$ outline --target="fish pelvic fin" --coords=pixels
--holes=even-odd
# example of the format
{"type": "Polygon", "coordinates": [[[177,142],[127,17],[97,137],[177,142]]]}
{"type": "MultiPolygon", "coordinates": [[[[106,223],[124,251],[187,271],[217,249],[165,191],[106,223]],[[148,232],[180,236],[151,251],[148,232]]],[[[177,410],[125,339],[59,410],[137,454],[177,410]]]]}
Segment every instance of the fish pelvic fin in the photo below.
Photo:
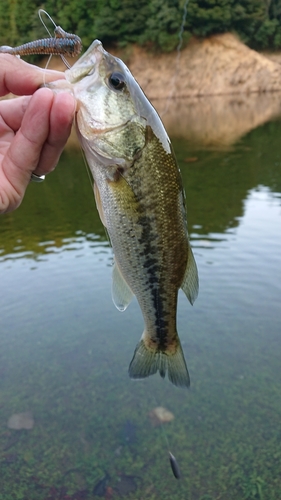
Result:
{"type": "Polygon", "coordinates": [[[154,374],[159,371],[161,377],[164,378],[167,371],[169,380],[177,387],[190,387],[190,379],[183,352],[178,335],[176,338],[176,345],[171,353],[168,349],[162,350],[149,346],[146,340],[146,334],[145,331],[140,341],[137,345],[131,362],[129,368],[129,376],[134,379],[142,379],[154,374]]]}
{"type": "Polygon", "coordinates": [[[94,181],[93,188],[94,194],[97,208],[100,218],[102,222],[105,227],[107,226],[104,213],[103,207],[102,205],[100,193],[96,183],[94,181]]]}
{"type": "Polygon", "coordinates": [[[181,287],[192,306],[198,295],[199,287],[199,283],[197,266],[194,258],[192,250],[189,243],[188,250],[188,254],[187,265],[183,281],[181,287]]]}
{"type": "Polygon", "coordinates": [[[122,312],[126,310],[132,299],[134,295],[126,281],[123,276],[115,258],[115,260],[112,275],[112,299],[114,304],[118,310],[122,312]]]}

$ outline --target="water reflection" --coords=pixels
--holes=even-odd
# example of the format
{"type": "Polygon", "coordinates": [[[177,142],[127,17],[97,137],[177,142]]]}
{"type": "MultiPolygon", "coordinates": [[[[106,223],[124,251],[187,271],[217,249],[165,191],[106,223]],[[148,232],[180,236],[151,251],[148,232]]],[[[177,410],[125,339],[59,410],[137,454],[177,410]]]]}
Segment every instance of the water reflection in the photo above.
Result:
{"type": "Polygon", "coordinates": [[[137,477],[136,489],[128,498],[191,500],[205,498],[234,500],[245,498],[267,500],[278,497],[280,490],[280,361],[281,227],[280,223],[281,173],[280,139],[281,123],[277,120],[253,130],[230,150],[203,151],[187,136],[176,135],[173,141],[181,169],[187,198],[189,230],[200,277],[200,293],[193,309],[182,292],[179,297],[178,327],[191,376],[192,391],[184,393],[156,376],[140,383],[130,381],[126,370],[143,327],[141,314],[135,300],[125,314],[120,314],[113,306],[110,293],[112,254],[96,210],[88,177],[79,152],[72,150],[65,153],[58,169],[41,185],[31,185],[21,209],[0,219],[0,275],[2,292],[0,298],[0,497],[42,500],[64,496],[91,499],[96,484],[108,472],[110,476],[109,487],[115,487],[120,477],[137,477]],[[176,417],[165,427],[172,452],[176,455],[183,474],[180,484],[171,476],[162,433],[150,425],[148,414],[159,404],[167,407],[176,417]],[[35,422],[34,429],[20,433],[16,438],[6,426],[11,414],[32,411],[35,422]],[[137,430],[136,441],[126,445],[120,441],[120,433],[128,419],[137,430]]]}
{"type": "MultiPolygon", "coordinates": [[[[102,241],[99,235],[93,233],[85,234],[80,230],[75,232],[74,237],[65,238],[61,238],[58,245],[58,242],[54,240],[38,242],[37,244],[33,245],[33,251],[26,250],[23,244],[14,246],[11,253],[5,253],[3,248],[0,252],[0,263],[11,260],[32,259],[38,262],[45,260],[48,260],[48,255],[53,254],[61,255],[63,257],[64,252],[76,252],[76,258],[85,257],[90,252],[93,257],[98,254],[105,252],[108,253],[109,242],[105,241],[102,241]]],[[[17,243],[22,242],[22,240],[18,240],[17,243]]]]}
{"type": "MultiPolygon", "coordinates": [[[[200,149],[194,142],[188,128],[183,138],[180,131],[173,139],[173,143],[182,173],[187,199],[189,229],[192,233],[197,228],[199,234],[219,234],[239,224],[244,212],[243,204],[250,190],[260,185],[266,186],[274,192],[281,192],[281,158],[280,149],[281,121],[274,121],[259,127],[241,139],[232,150],[222,150],[208,151],[200,149]]],[[[79,150],[69,149],[62,157],[59,168],[41,185],[30,185],[27,195],[20,209],[1,218],[0,223],[1,238],[0,245],[0,255],[2,259],[7,255],[29,255],[32,259],[58,249],[65,250],[65,242],[82,234],[86,239],[108,241],[96,209],[90,181],[79,150]]],[[[220,128],[220,123],[213,122],[213,129],[220,128]]],[[[203,105],[202,117],[206,111],[203,105]]]]}
{"type": "Polygon", "coordinates": [[[156,100],[152,102],[162,118],[169,133],[176,137],[184,138],[194,144],[201,148],[216,149],[228,149],[247,133],[261,125],[281,115],[281,94],[277,92],[275,93],[259,93],[200,97],[194,98],[178,99],[172,100],[167,103],[167,100],[156,100]]]}
{"type": "Polygon", "coordinates": [[[53,174],[49,176],[46,182],[39,186],[30,184],[25,199],[18,210],[1,218],[0,223],[1,237],[0,244],[1,252],[0,256],[28,251],[35,257],[50,251],[50,247],[63,250],[66,242],[74,238],[79,240],[80,235],[93,242],[97,239],[106,241],[106,237],[96,209],[90,182],[81,154],[80,150],[72,150],[63,154],[59,167],[53,174]]]}

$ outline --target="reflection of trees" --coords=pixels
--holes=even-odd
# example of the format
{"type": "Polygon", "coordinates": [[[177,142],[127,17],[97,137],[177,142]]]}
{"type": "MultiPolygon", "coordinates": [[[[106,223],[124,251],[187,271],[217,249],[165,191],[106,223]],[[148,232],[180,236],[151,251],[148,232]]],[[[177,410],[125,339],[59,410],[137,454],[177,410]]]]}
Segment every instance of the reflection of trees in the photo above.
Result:
{"type": "Polygon", "coordinates": [[[54,241],[53,245],[58,248],[64,245],[64,238],[73,238],[78,230],[87,235],[95,233],[105,240],[105,233],[96,209],[90,181],[88,177],[80,149],[64,153],[55,172],[49,175],[43,184],[30,184],[23,203],[16,211],[0,217],[0,249],[4,248],[4,254],[14,253],[14,248],[19,246],[19,251],[31,251],[35,255],[45,253],[45,247],[39,244],[43,242],[54,241]]]}
{"type": "MultiPolygon", "coordinates": [[[[180,166],[185,186],[189,231],[193,233],[193,225],[198,228],[194,231],[199,234],[222,233],[227,229],[238,225],[238,218],[243,215],[243,201],[246,196],[249,183],[249,172],[246,164],[241,161],[242,156],[235,153],[214,152],[210,153],[197,151],[198,161],[193,163],[186,163],[180,160],[180,166]]],[[[185,157],[190,153],[187,144],[181,140],[174,143],[177,152],[181,151],[181,156],[185,157]]]]}
{"type": "Polygon", "coordinates": [[[189,227],[191,232],[194,225],[202,226],[193,231],[202,234],[223,233],[226,229],[237,226],[243,213],[243,203],[247,195],[248,191],[260,185],[266,186],[274,192],[281,193],[281,148],[280,144],[281,128],[281,122],[277,121],[269,123],[251,132],[240,141],[236,148],[227,151],[223,150],[209,151],[199,148],[191,142],[182,138],[175,138],[173,142],[180,165],[186,192],[189,227]],[[190,157],[198,157],[197,161],[190,163],[185,161],[190,157]]]}

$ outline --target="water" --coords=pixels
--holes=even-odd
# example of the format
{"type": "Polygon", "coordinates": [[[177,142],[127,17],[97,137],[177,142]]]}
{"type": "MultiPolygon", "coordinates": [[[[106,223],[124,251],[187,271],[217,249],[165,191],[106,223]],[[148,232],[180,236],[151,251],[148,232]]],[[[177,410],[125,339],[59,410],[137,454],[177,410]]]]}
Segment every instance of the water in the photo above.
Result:
{"type": "Polygon", "coordinates": [[[157,375],[141,382],[131,381],[126,371],[144,325],[136,300],[123,315],[114,308],[110,295],[112,254],[96,210],[88,177],[79,150],[69,150],[64,153],[58,169],[41,185],[31,185],[22,206],[15,212],[1,217],[0,224],[0,444],[0,499],[57,500],[61,498],[90,499],[95,485],[106,474],[105,496],[131,499],[228,500],[246,499],[277,500],[281,490],[280,470],[281,406],[280,390],[281,320],[280,294],[281,290],[281,164],[280,147],[281,123],[278,119],[260,126],[228,146],[207,148],[174,131],[174,145],[181,169],[187,197],[189,230],[200,277],[200,293],[193,309],[180,292],[178,315],[178,327],[191,377],[190,391],[179,390],[157,375]],[[177,457],[183,477],[179,482],[173,478],[161,428],[152,426],[148,413],[160,403],[174,413],[175,419],[165,426],[171,450],[177,457]],[[33,430],[14,431],[7,428],[7,422],[12,413],[33,412],[35,423],[33,430]],[[134,429],[134,437],[127,440],[123,433],[130,427],[134,429]]]}

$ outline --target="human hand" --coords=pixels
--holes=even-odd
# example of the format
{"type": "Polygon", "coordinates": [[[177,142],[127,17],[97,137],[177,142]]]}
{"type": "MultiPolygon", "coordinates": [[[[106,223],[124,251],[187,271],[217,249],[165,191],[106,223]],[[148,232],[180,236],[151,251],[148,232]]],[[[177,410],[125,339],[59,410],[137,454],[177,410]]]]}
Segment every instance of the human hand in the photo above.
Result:
{"type": "Polygon", "coordinates": [[[55,167],[69,135],[75,111],[75,98],[69,93],[60,93],[56,95],[49,89],[45,88],[37,89],[44,83],[64,78],[64,74],[60,72],[40,69],[8,54],[0,54],[0,97],[10,92],[23,97],[0,101],[0,213],[9,212],[18,207],[22,200],[26,189],[30,181],[32,172],[40,176],[51,172],[55,167]]]}

